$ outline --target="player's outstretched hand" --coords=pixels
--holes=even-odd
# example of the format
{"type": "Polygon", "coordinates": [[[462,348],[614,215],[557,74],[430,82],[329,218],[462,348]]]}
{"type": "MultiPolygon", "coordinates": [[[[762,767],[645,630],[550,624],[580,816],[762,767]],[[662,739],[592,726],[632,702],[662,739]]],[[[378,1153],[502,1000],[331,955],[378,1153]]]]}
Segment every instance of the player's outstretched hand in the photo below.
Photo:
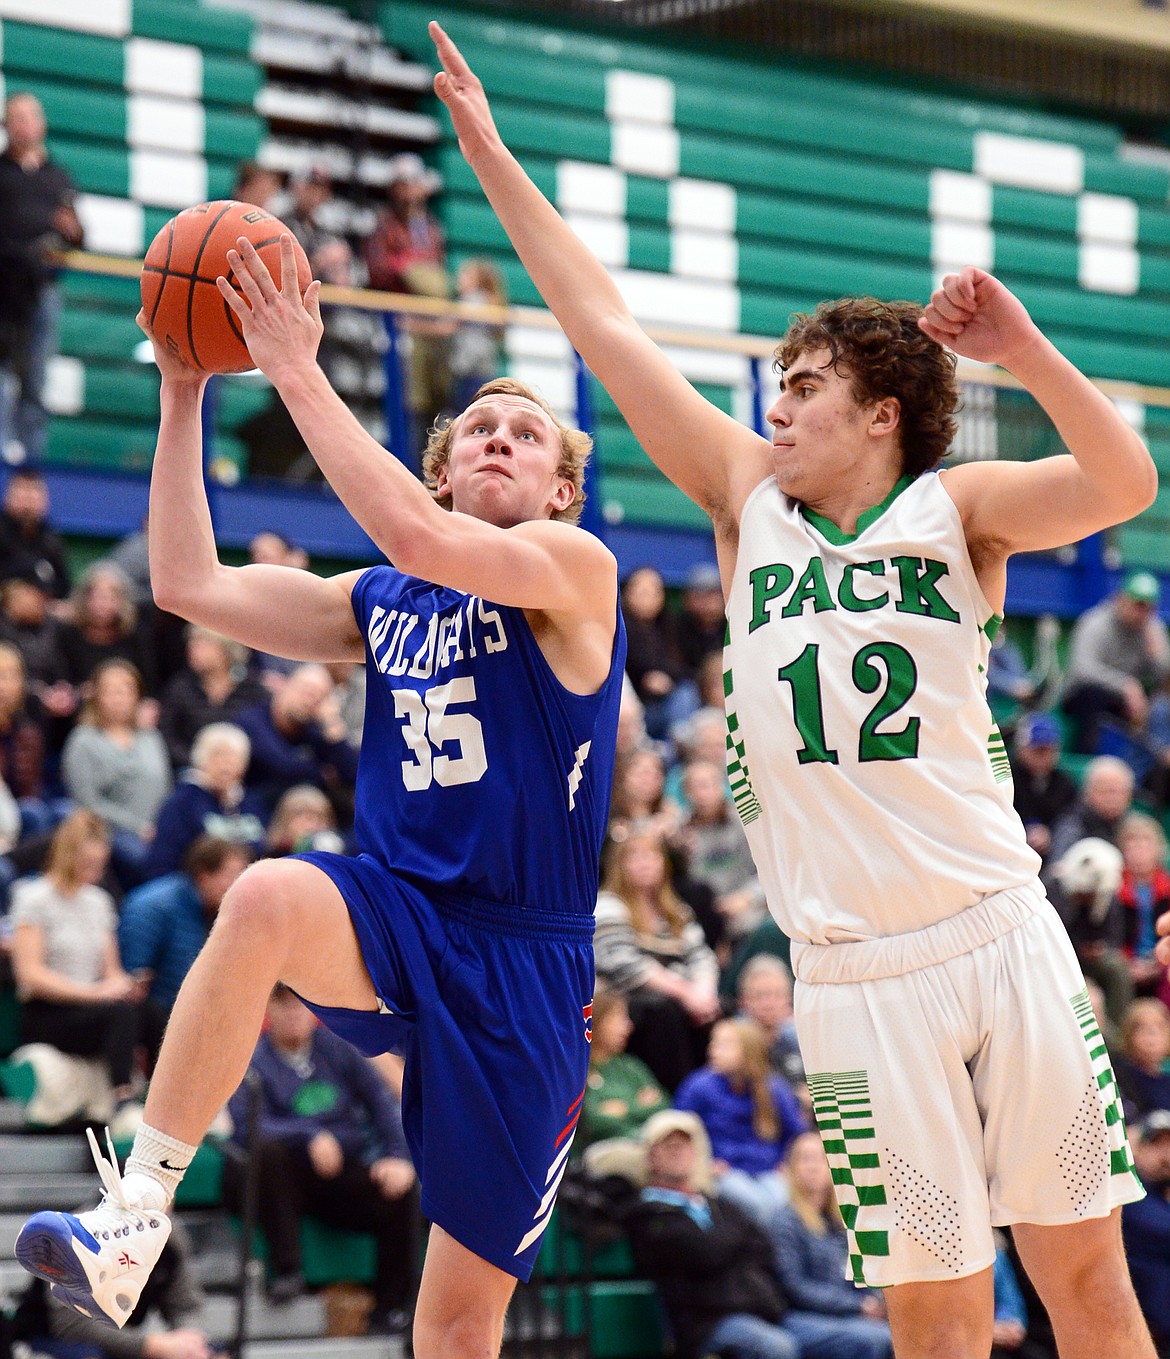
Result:
{"type": "Polygon", "coordinates": [[[438,23],[433,21],[428,26],[428,31],[435,44],[438,56],[443,68],[434,78],[434,90],[450,112],[462,154],[470,163],[477,151],[489,146],[499,144],[500,140],[482,84],[472,71],[459,49],[438,23]]]}
{"type": "Polygon", "coordinates": [[[175,384],[189,384],[197,386],[205,381],[208,375],[188,364],[154,335],[144,310],[140,309],[136,317],[136,323],[150,341],[154,351],[155,361],[165,382],[175,384]]]}
{"type": "Polygon", "coordinates": [[[239,321],[250,355],[260,369],[276,384],[282,374],[314,364],[323,329],[319,303],[320,282],[311,282],[302,299],[292,238],[285,232],[280,239],[282,286],[278,289],[266,266],[250,241],[243,237],[238,238],[237,249],[228,251],[227,258],[243,296],[239,295],[223,275],[216,279],[217,287],[239,321]]]}
{"type": "Polygon", "coordinates": [[[934,291],[919,324],[924,333],[961,356],[980,362],[994,363],[1010,369],[1013,359],[1035,342],[1040,333],[1023,305],[999,280],[982,270],[969,265],[959,273],[946,275],[941,287],[934,291]]]}

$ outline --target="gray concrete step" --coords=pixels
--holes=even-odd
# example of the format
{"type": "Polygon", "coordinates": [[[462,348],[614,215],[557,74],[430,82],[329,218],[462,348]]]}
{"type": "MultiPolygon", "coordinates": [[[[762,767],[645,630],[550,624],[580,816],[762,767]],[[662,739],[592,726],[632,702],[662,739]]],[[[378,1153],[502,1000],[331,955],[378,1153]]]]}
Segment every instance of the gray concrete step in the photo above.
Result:
{"type": "Polygon", "coordinates": [[[86,1138],[80,1134],[67,1135],[0,1132],[0,1182],[11,1173],[31,1174],[94,1173],[93,1161],[86,1138]]]}
{"type": "Polygon", "coordinates": [[[33,1174],[0,1174],[0,1212],[23,1210],[30,1212],[43,1209],[72,1210],[96,1206],[101,1196],[101,1186],[92,1170],[85,1173],[33,1174]]]}

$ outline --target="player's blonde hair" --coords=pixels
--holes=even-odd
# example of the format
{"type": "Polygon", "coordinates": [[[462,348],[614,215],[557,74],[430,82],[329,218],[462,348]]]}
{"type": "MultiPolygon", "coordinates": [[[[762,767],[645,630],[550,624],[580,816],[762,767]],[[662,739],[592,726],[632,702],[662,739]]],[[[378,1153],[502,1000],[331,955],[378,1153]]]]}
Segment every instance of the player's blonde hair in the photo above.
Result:
{"type": "MultiPolygon", "coordinates": [[[[491,395],[507,395],[523,398],[535,404],[551,418],[560,435],[561,454],[556,474],[572,483],[575,492],[573,501],[563,510],[555,511],[550,518],[574,524],[578,524],[585,501],[584,481],[586,466],[592,450],[592,439],[588,434],[563,423],[545,400],[525,384],[511,378],[496,378],[482,385],[469,404],[491,395]]],[[[432,493],[436,492],[438,475],[448,462],[457,427],[463,416],[463,412],[452,418],[443,417],[428,432],[428,439],[422,462],[424,481],[432,493]]],[[[451,509],[450,493],[435,498],[442,508],[451,509]]]]}

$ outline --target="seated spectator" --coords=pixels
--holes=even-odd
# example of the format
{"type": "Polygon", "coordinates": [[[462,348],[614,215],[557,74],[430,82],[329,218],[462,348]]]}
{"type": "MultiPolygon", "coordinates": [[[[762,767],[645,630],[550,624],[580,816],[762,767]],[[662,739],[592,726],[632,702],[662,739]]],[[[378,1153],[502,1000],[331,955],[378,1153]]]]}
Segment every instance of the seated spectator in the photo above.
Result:
{"type": "Polygon", "coordinates": [[[147,978],[148,1046],[156,1054],[164,1025],[186,975],[207,938],[225,894],[253,858],[247,845],[210,835],[200,836],[187,850],[181,870],[150,881],[128,893],[123,902],[117,931],[124,966],[135,975],[147,978]]]}
{"type": "Polygon", "coordinates": [[[645,1064],[625,1050],[632,1030],[627,1004],[620,994],[599,986],[593,1000],[589,1069],[576,1141],[581,1148],[604,1139],[621,1137],[638,1138],[645,1120],[670,1105],[670,1098],[645,1064]]]}
{"type": "Polygon", "coordinates": [[[621,607],[626,626],[628,643],[626,671],[644,705],[647,731],[653,739],[667,739],[673,727],[691,715],[698,706],[697,690],[692,680],[687,679],[678,656],[677,641],[673,619],[667,610],[665,587],[661,574],[652,566],[643,566],[629,573],[621,587],[621,607]]]}
{"type": "Polygon", "coordinates": [[[595,916],[595,949],[597,978],[626,997],[634,1029],[628,1048],[646,1064],[666,1090],[675,1091],[682,1079],[702,1061],[710,1025],[721,1013],[716,990],[719,966],[694,915],[670,885],[667,856],[660,835],[635,830],[613,848],[595,916]]]}
{"type": "Polygon", "coordinates": [[[281,857],[315,850],[340,853],[345,851],[345,842],[336,829],[336,818],[329,800],[319,789],[309,785],[298,785],[287,791],[279,800],[268,826],[264,849],[266,857],[281,857]]]}
{"type": "Polygon", "coordinates": [[[792,1087],[770,1068],[766,1039],[762,1030],[750,1020],[726,1019],[715,1024],[711,1034],[706,1065],[685,1078],[676,1091],[675,1107],[695,1113],[702,1121],[712,1145],[719,1195],[732,1201],[764,1226],[776,1208],[787,1199],[787,1187],[779,1169],[791,1140],[809,1127],[792,1087]]]}
{"type": "Polygon", "coordinates": [[[635,751],[647,747],[649,740],[645,728],[643,706],[626,674],[623,678],[616,733],[616,756],[619,761],[625,759],[635,751]]]}
{"type": "Polygon", "coordinates": [[[251,741],[251,757],[245,785],[259,797],[269,815],[282,794],[295,785],[306,783],[351,794],[357,770],[357,752],[349,742],[329,674],[321,664],[298,665],[277,692],[264,701],[238,712],[235,723],[245,731],[251,741]]]}
{"type": "Polygon", "coordinates": [[[360,747],[364,729],[367,681],[367,674],[364,666],[355,662],[344,661],[328,663],[326,667],[335,687],[334,691],[350,743],[355,749],[360,747]]]}
{"type": "Polygon", "coordinates": [[[834,1195],[832,1170],[817,1132],[804,1132],[791,1141],[784,1161],[789,1200],[775,1210],[766,1226],[773,1249],[774,1267],[793,1309],[820,1317],[833,1329],[825,1331],[834,1359],[893,1359],[893,1347],[882,1294],[877,1290],[856,1287],[852,1281],[847,1233],[834,1195]]]}
{"type": "MultiPolygon", "coordinates": [[[[264,530],[253,537],[249,544],[249,555],[251,563],[261,565],[279,565],[301,570],[309,569],[309,556],[303,549],[275,531],[264,530]]],[[[272,691],[278,690],[300,663],[292,659],[254,650],[250,659],[251,675],[272,691]]],[[[278,396],[274,393],[273,402],[298,442],[301,437],[278,396]]],[[[260,412],[261,423],[267,426],[273,423],[270,412],[260,412]]]]}
{"type": "Polygon", "coordinates": [[[665,838],[672,835],[678,828],[680,821],[679,809],[665,798],[666,765],[662,754],[653,746],[641,746],[616,760],[611,804],[610,833],[616,840],[632,829],[653,830],[665,838]]]}
{"type": "Polygon", "coordinates": [[[131,583],[123,571],[109,561],[99,561],[90,566],[81,577],[72,597],[73,619],[61,627],[60,644],[65,663],[65,678],[79,691],[88,685],[97,666],[106,660],[118,659],[134,665],[142,679],[143,692],[153,694],[157,670],[149,630],[140,624],[139,613],[134,603],[131,583]]]}
{"type": "Polygon", "coordinates": [[[158,813],[156,829],[141,870],[145,881],[178,870],[190,846],[202,835],[210,835],[247,846],[251,852],[259,852],[264,840],[263,806],[255,796],[246,793],[242,782],[250,754],[250,744],[242,729],[225,722],[210,724],[197,734],[191,753],[191,767],[184,772],[158,813]]]}
{"type": "Polygon", "coordinates": [[[230,722],[239,710],[266,700],[266,691],[258,681],[246,673],[248,650],[240,644],[204,628],[192,625],[187,630],[185,667],[169,681],[163,693],[160,706],[159,729],[167,745],[173,768],[177,771],[190,764],[192,744],[198,732],[213,722],[230,722]]]}
{"type": "Polygon", "coordinates": [[[138,528],[122,538],[109,553],[107,560],[122,569],[130,582],[132,599],[138,608],[149,608],[154,604],[150,579],[148,525],[148,516],[144,516],[138,528]]]}
{"type": "Polygon", "coordinates": [[[19,649],[11,643],[0,642],[0,777],[28,813],[29,830],[42,829],[40,813],[45,797],[45,743],[41,725],[29,714],[25,684],[25,665],[19,649]]]}
{"type": "MultiPolygon", "coordinates": [[[[385,1328],[406,1308],[412,1274],[412,1230],[414,1171],[408,1157],[398,1104],[376,1069],[350,1045],[323,1027],[292,991],[278,983],[267,1005],[267,1027],[253,1054],[251,1068],[260,1081],[261,1103],[258,1124],[258,1216],[269,1245],[272,1279],[270,1294],[274,1301],[288,1301],[302,1292],[300,1221],[308,1214],[341,1229],[374,1233],[378,1241],[373,1326],[385,1328]]],[[[248,1120],[247,1084],[235,1092],[229,1104],[236,1144],[243,1147],[248,1120]]],[[[230,1158],[225,1165],[225,1198],[237,1209],[242,1201],[243,1178],[239,1162],[230,1158]]]]}
{"type": "Polygon", "coordinates": [[[1015,808],[1023,822],[1028,842],[1043,860],[1048,858],[1054,825],[1077,802],[1077,785],[1070,775],[1058,767],[1061,742],[1060,722],[1051,714],[1038,712],[1025,715],[1020,720],[1015,731],[1011,761],[1015,808]]]}
{"type": "Polygon", "coordinates": [[[748,960],[739,975],[736,993],[737,1014],[758,1024],[767,1039],[770,1064],[774,1070],[784,1077],[801,1098],[807,1091],[804,1067],[797,1039],[792,1003],[793,987],[791,972],[782,959],[772,954],[761,953],[748,960]]]}
{"type": "Polygon", "coordinates": [[[104,1058],[117,1103],[124,1104],[131,1099],[134,1052],[140,1030],[140,1004],[146,987],[124,970],[119,954],[114,902],[98,884],[105,873],[110,850],[106,827],[90,810],[78,810],[61,822],[54,834],[44,875],[19,881],[13,888],[11,913],[13,969],[21,1005],[21,1042],[48,1044],[72,1056],[104,1058]]]}
{"type": "Polygon", "coordinates": [[[1115,1078],[1127,1108],[1139,1119],[1156,1109],[1170,1109],[1170,1074],[1166,1069],[1170,1061],[1170,1011],[1162,1001],[1148,997],[1133,1000],[1122,1018],[1120,1051],[1115,1054],[1113,1064],[1115,1078]]]}
{"type": "Polygon", "coordinates": [[[703,663],[713,654],[718,657],[720,672],[719,701],[722,702],[722,656],[726,623],[725,608],[719,571],[716,563],[702,562],[692,567],[687,575],[681,601],[681,608],[675,626],[675,636],[679,659],[688,678],[698,681],[703,663]]]}
{"type": "MultiPolygon", "coordinates": [[[[1049,866],[1055,864],[1075,842],[1095,836],[1117,846],[1122,821],[1132,809],[1134,786],[1133,770],[1119,758],[1105,755],[1094,758],[1086,766],[1078,799],[1054,824],[1047,860],[1049,866]]],[[[1041,874],[1047,883],[1049,872],[1041,874]]]]}
{"type": "Polygon", "coordinates": [[[17,647],[23,657],[29,694],[55,726],[54,734],[61,738],[51,743],[58,750],[78,705],[77,693],[66,677],[66,663],[61,644],[61,624],[49,610],[50,593],[34,574],[6,578],[0,585],[0,639],[17,647]]]}
{"type": "Polygon", "coordinates": [[[1163,1000],[1170,999],[1166,992],[1166,972],[1154,956],[1155,922],[1160,915],[1170,909],[1170,874],[1167,870],[1167,838],[1158,820],[1135,811],[1126,817],[1120,829],[1119,845],[1123,858],[1122,882],[1118,894],[1122,909],[1123,927],[1123,947],[1136,992],[1140,994],[1159,994],[1163,1000]]]}
{"type": "Polygon", "coordinates": [[[124,887],[140,882],[160,809],[172,786],[170,764],[164,743],[157,730],[139,726],[140,703],[144,696],[141,678],[133,664],[113,658],[98,665],[91,678],[89,696],[62,752],[62,777],[67,793],[81,806],[96,812],[111,828],[113,835],[113,866],[124,887]]]}
{"type": "Polygon", "coordinates": [[[1122,878],[1123,858],[1117,847],[1100,838],[1092,837],[1074,843],[1052,867],[1050,893],[1053,904],[1066,928],[1085,977],[1093,979],[1103,988],[1106,1010],[1115,1024],[1119,1022],[1133,996],[1133,983],[1121,946],[1124,926],[1122,909],[1118,896],[1122,878]]]}
{"type": "Polygon", "coordinates": [[[725,767],[697,758],[687,763],[683,772],[683,791],[690,809],[676,838],[686,856],[688,874],[709,888],[726,926],[726,937],[731,944],[750,934],[767,915],[767,908],[743,827],[727,786],[725,767]]]}
{"type": "Polygon", "coordinates": [[[61,600],[69,594],[70,578],[64,543],[49,521],[49,493],[43,474],[31,466],[11,470],[4,489],[3,504],[0,514],[0,579],[34,576],[52,599],[61,600]]]}
{"type": "Polygon", "coordinates": [[[714,765],[722,771],[726,783],[727,751],[727,726],[725,713],[721,703],[719,707],[700,707],[684,722],[674,729],[674,739],[679,758],[667,774],[665,791],[667,799],[678,806],[682,815],[690,811],[690,806],[683,787],[683,776],[687,763],[700,760],[714,765]]]}
{"type": "Polygon", "coordinates": [[[998,724],[1005,727],[1015,722],[1022,710],[1031,706],[1037,697],[1037,685],[1030,674],[1021,648],[1010,638],[1007,628],[1001,626],[993,637],[987,663],[987,697],[993,716],[998,724]]]}
{"type": "Polygon", "coordinates": [[[1170,1110],[1159,1108],[1153,1110],[1131,1130],[1131,1141],[1136,1171],[1147,1192],[1145,1199],[1123,1205],[1121,1212],[1121,1223],[1126,1255],[1135,1291],[1159,1355],[1170,1353],[1170,1110]]]}
{"type": "Polygon", "coordinates": [[[1081,614],[1072,631],[1062,703],[1066,713],[1078,722],[1074,749],[1083,753],[1095,753],[1103,717],[1112,717],[1139,730],[1145,726],[1149,711],[1148,693],[1163,683],[1170,674],[1170,635],[1156,612],[1160,597],[1159,581],[1147,571],[1131,572],[1120,591],[1081,614]]]}
{"type": "Polygon", "coordinates": [[[653,1116],[642,1129],[646,1153],[646,1185],[625,1219],[638,1271],[656,1285],[665,1309],[678,1359],[693,1359],[718,1354],[739,1359],[797,1359],[803,1352],[795,1330],[789,1328],[789,1304],[773,1268],[771,1247],[763,1230],[731,1201],[707,1193],[707,1140],[700,1121],[691,1113],[669,1110],[653,1116]]]}
{"type": "Polygon", "coordinates": [[[43,1280],[35,1279],[24,1294],[15,1318],[16,1336],[26,1342],[33,1354],[60,1359],[214,1359],[218,1353],[198,1324],[204,1300],[193,1258],[191,1240],[181,1220],[176,1220],[156,1266],[152,1271],[126,1327],[119,1332],[57,1300],[43,1280]]]}

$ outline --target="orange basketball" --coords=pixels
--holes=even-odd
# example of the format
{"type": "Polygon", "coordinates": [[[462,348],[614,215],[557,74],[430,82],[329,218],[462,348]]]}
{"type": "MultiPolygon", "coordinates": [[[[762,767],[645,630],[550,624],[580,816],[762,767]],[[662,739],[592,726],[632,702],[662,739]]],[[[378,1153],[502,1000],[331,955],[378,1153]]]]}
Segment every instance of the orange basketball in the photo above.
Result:
{"type": "MultiPolygon", "coordinates": [[[[255,367],[244,342],[238,320],[216,287],[215,279],[222,274],[236,287],[226,256],[241,235],[251,240],[279,288],[281,277],[279,236],[288,230],[275,216],[260,208],[233,199],[199,204],[178,214],[159,231],[147,251],[140,277],[143,310],[155,336],[193,367],[212,373],[244,372],[255,367]]],[[[302,294],[311,281],[311,270],[303,248],[293,240],[302,294]]]]}

